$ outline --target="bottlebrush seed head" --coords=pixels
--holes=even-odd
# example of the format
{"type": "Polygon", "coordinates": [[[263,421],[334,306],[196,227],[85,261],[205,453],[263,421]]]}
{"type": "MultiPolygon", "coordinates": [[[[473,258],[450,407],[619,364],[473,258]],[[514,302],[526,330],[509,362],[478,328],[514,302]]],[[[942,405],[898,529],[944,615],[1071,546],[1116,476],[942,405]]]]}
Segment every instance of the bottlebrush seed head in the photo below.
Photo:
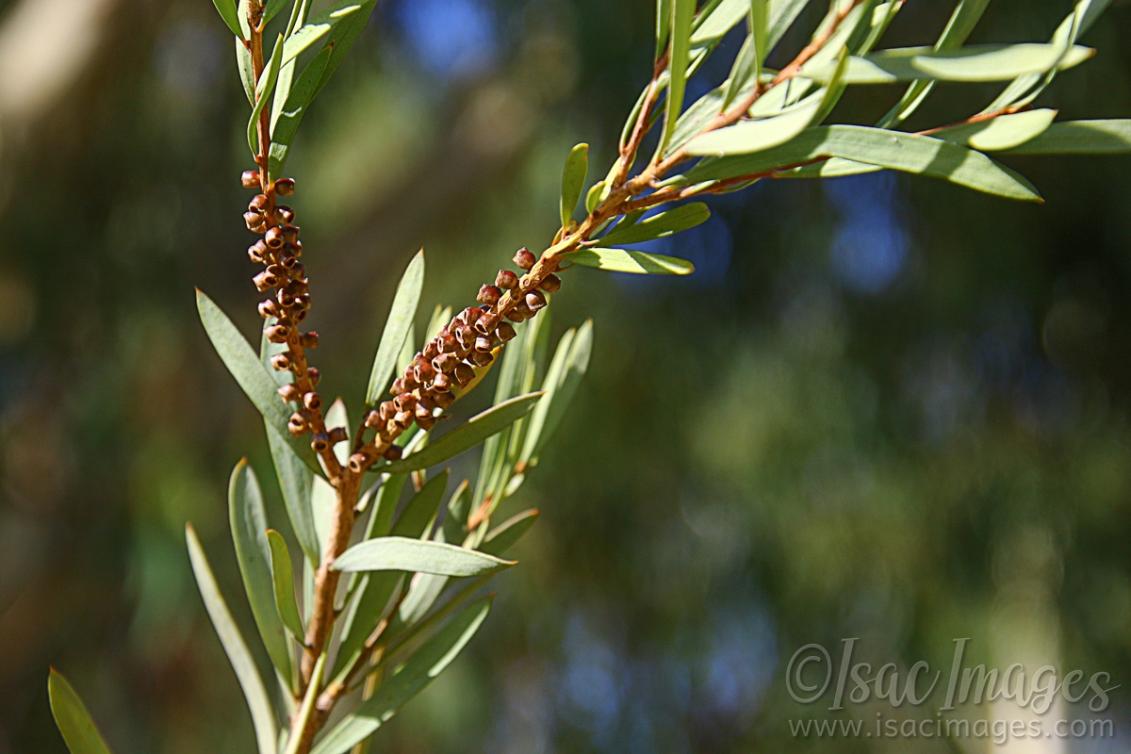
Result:
{"type": "Polygon", "coordinates": [[[515,253],[513,260],[518,267],[524,270],[528,270],[532,268],[537,260],[535,256],[527,247],[523,247],[515,253]]]}
{"type": "Polygon", "coordinates": [[[260,187],[259,174],[257,170],[251,169],[242,171],[241,176],[241,184],[244,189],[256,189],[260,187]]]}
{"type": "Polygon", "coordinates": [[[494,285],[482,285],[476,297],[478,302],[492,307],[498,301],[502,294],[500,288],[494,285]]]}

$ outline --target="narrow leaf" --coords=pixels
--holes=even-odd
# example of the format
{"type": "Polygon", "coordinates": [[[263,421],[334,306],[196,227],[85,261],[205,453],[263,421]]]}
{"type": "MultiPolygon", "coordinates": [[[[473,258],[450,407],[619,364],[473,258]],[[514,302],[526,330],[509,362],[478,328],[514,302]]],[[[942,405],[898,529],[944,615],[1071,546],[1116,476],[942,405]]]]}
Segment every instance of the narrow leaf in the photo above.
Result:
{"type": "Polygon", "coordinates": [[[563,169],[561,185],[560,210],[561,227],[567,227],[570,223],[586,179],[588,167],[588,144],[580,143],[573,147],[568,156],[563,169]]]}
{"type": "Polygon", "coordinates": [[[253,63],[250,52],[240,39],[235,39],[235,45],[237,68],[242,86],[249,104],[254,106],[255,101],[255,80],[253,63]]]}
{"type": "Polygon", "coordinates": [[[303,739],[302,734],[309,723],[318,697],[320,692],[327,656],[324,652],[317,659],[305,695],[293,722],[287,747],[285,754],[297,754],[301,751],[303,739]]]}
{"type": "Polygon", "coordinates": [[[706,221],[711,216],[707,205],[701,202],[691,202],[657,214],[642,220],[635,224],[622,228],[618,226],[596,241],[602,245],[631,244],[670,236],[678,232],[692,228],[706,221]]]}
{"type": "Polygon", "coordinates": [[[269,528],[266,533],[270,549],[276,610],[281,621],[301,645],[304,641],[304,629],[295,597],[293,566],[286,540],[278,531],[269,528]]]}
{"type": "Polygon", "coordinates": [[[671,35],[670,56],[668,69],[670,75],[663,127],[658,148],[660,155],[665,153],[673,135],[675,126],[682,110],[688,70],[691,40],[691,25],[695,10],[695,0],[671,0],[671,35]]]}
{"type": "Polygon", "coordinates": [[[1038,109],[1012,114],[1003,115],[983,122],[950,128],[937,133],[936,137],[952,142],[965,145],[983,151],[996,151],[1009,149],[1019,146],[1041,134],[1051,125],[1057,114],[1057,110],[1047,109],[1038,109]]]}
{"type": "Polygon", "coordinates": [[[289,93],[284,104],[279,108],[273,119],[272,140],[269,156],[269,171],[271,176],[281,176],[283,172],[295,134],[316,94],[322,77],[328,65],[332,52],[331,48],[325,48],[310,61],[290,87],[289,93]]]}
{"type": "Polygon", "coordinates": [[[282,62],[283,38],[281,34],[277,38],[270,58],[255,87],[255,102],[248,123],[247,132],[249,150],[254,158],[258,152],[258,125],[259,119],[272,95],[277,81],[282,62]]]}
{"type": "Polygon", "coordinates": [[[479,551],[497,557],[502,555],[520,539],[530,529],[540,516],[540,512],[536,509],[529,509],[513,516],[491,531],[480,546],[479,551]]]}
{"type": "Polygon", "coordinates": [[[383,394],[387,382],[394,371],[399,353],[411,327],[423,287],[425,265],[423,248],[412,259],[406,269],[398,285],[374,360],[366,393],[366,402],[370,405],[377,403],[383,394]]]}
{"type": "Polygon", "coordinates": [[[276,392],[277,384],[273,376],[258,358],[255,352],[227,317],[208,296],[197,290],[197,307],[203,326],[219,356],[237,382],[267,422],[270,429],[292,448],[297,456],[313,470],[321,473],[307,446],[287,431],[289,415],[276,392]]]}
{"type": "Polygon", "coordinates": [[[514,561],[506,561],[483,553],[444,543],[405,537],[382,537],[357,544],[350,548],[335,560],[333,569],[344,572],[393,570],[458,577],[474,576],[497,572],[513,565],[514,561]]]}
{"type": "Polygon", "coordinates": [[[276,719],[267,693],[254,661],[224,600],[193,527],[189,523],[186,527],[186,540],[193,570],[204,604],[231,664],[250,710],[255,731],[259,754],[275,754],[278,736],[276,719]]]}
{"type": "Polygon", "coordinates": [[[291,678],[291,659],[283,627],[275,606],[275,590],[271,567],[271,549],[267,541],[267,525],[262,494],[253,471],[244,458],[234,467],[229,484],[229,517],[233,542],[242,579],[254,619],[268,654],[281,677],[289,682],[291,678]]]}
{"type": "Polygon", "coordinates": [[[546,396],[535,409],[530,419],[523,450],[518,460],[530,463],[552,435],[563,417],[587,370],[592,349],[592,320],[586,320],[571,339],[563,337],[548,370],[543,386],[546,396]]]}
{"type": "Polygon", "coordinates": [[[334,26],[349,18],[364,6],[360,4],[352,4],[341,8],[331,9],[310,20],[299,28],[286,40],[281,59],[283,64],[294,59],[304,51],[328,34],[334,26]]]}
{"type": "Polygon", "coordinates": [[[245,37],[240,24],[236,0],[212,0],[216,10],[225,24],[237,39],[237,43],[245,37]]]}
{"type": "Polygon", "coordinates": [[[821,108],[823,98],[819,95],[813,95],[775,116],[754,120],[746,120],[728,127],[709,132],[691,141],[686,148],[687,153],[694,155],[711,155],[746,154],[772,148],[789,141],[810,125],[821,108]]]}
{"type": "Polygon", "coordinates": [[[1063,122],[1054,124],[1037,137],[1009,150],[1009,154],[1028,155],[1059,154],[1119,154],[1131,152],[1131,119],[1111,119],[1107,120],[1084,120],[1063,122]]]}
{"type": "Polygon", "coordinates": [[[477,415],[464,424],[441,437],[422,449],[400,460],[384,466],[379,470],[393,473],[424,468],[440,463],[478,444],[492,435],[504,429],[532,410],[535,404],[542,396],[541,391],[514,398],[494,406],[477,415]]]}
{"type": "Polygon", "coordinates": [[[291,0],[267,0],[264,12],[264,23],[269,22],[290,4],[291,0]]]}
{"type": "Polygon", "coordinates": [[[71,754],[110,754],[110,750],[80,697],[66,679],[52,667],[49,672],[48,685],[49,703],[54,720],[71,754]]]}
{"type": "Polygon", "coordinates": [[[345,717],[316,744],[311,754],[343,754],[357,743],[364,740],[395,715],[403,705],[422,690],[454,660],[475,634],[490,610],[490,598],[486,598],[464,608],[442,629],[423,644],[408,659],[396,674],[385,679],[371,698],[363,702],[354,713],[345,717]]]}
{"type": "Polygon", "coordinates": [[[608,271],[641,274],[687,275],[694,272],[694,266],[690,261],[665,255],[631,250],[611,248],[587,248],[569,254],[566,258],[571,263],[608,271]]]}

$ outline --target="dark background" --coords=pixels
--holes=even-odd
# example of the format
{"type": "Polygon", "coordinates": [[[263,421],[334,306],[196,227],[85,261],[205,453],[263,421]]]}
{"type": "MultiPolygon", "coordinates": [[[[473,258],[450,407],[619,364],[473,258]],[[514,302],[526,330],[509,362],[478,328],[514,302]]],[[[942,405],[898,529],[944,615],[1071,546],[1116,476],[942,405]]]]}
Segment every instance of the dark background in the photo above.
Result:
{"type": "MultiPolygon", "coordinates": [[[[664,249],[694,259],[700,272],[686,280],[623,279],[587,270],[570,273],[553,309],[556,329],[594,317],[597,338],[589,377],[544,461],[512,506],[538,505],[544,518],[517,550],[521,566],[498,580],[499,600],[484,630],[450,671],[376,738],[375,752],[686,752],[948,750],[946,741],[794,740],[785,720],[829,713],[789,701],[784,666],[800,645],[857,636],[863,659],[947,666],[955,637],[971,637],[971,660],[1003,667],[1015,661],[1107,672],[1120,685],[1106,714],[1125,738],[1067,742],[1073,752],[1125,751],[1131,677],[1131,447],[1128,312],[1131,295],[1131,157],[1010,159],[1042,189],[1047,205],[1018,205],[925,180],[883,174],[830,182],[771,182],[713,201],[714,218],[664,249]]],[[[46,707],[46,667],[54,663],[77,685],[118,752],[247,752],[253,743],[245,707],[194,587],[183,544],[183,522],[195,522],[239,617],[248,626],[227,534],[225,488],[228,470],[243,453],[269,477],[260,421],[213,355],[195,317],[193,285],[208,291],[250,333],[256,328],[239,184],[246,114],[226,30],[205,0],[11,0],[0,5],[0,753],[63,752],[46,707]]],[[[293,161],[326,390],[357,404],[396,278],[418,245],[427,247],[425,303],[463,305],[519,244],[541,248],[556,227],[559,165],[573,142],[590,141],[595,165],[609,164],[621,122],[650,69],[652,3],[594,0],[383,0],[367,32],[303,126],[293,161]]],[[[1097,59],[1060,77],[1041,101],[1069,118],[1131,116],[1131,5],[1118,1],[1083,41],[1100,49],[1097,59]]],[[[1046,41],[1068,2],[994,2],[972,41],[1046,41]]],[[[951,122],[983,107],[994,87],[942,87],[909,126],[951,122]]],[[[952,4],[912,1],[891,30],[890,46],[933,42],[952,4]]],[[[869,122],[896,99],[898,88],[854,91],[837,113],[842,122],[869,122]]],[[[966,740],[957,750],[988,751],[987,741],[966,740]]],[[[721,58],[706,74],[717,82],[730,61],[721,58]]],[[[837,713],[872,720],[869,706],[837,713]]]]}

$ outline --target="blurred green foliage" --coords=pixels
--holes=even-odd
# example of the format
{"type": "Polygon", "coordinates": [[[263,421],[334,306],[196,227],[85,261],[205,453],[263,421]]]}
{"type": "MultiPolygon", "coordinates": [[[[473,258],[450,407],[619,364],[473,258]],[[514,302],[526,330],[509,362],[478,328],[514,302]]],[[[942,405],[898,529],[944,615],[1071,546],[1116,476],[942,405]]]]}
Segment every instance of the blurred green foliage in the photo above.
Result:
{"type": "MultiPolygon", "coordinates": [[[[712,220],[662,246],[697,263],[692,279],[639,281],[574,269],[553,306],[558,330],[592,315],[598,336],[590,372],[550,451],[515,503],[538,505],[543,518],[516,550],[522,565],[499,580],[500,595],[486,629],[445,676],[382,734],[377,750],[455,752],[746,752],[754,750],[866,750],[865,741],[793,741],[783,720],[806,713],[786,697],[782,665],[800,644],[857,636],[875,659],[945,663],[954,637],[971,636],[978,661],[1008,663],[1019,646],[1051,647],[1064,665],[1131,679],[1131,481],[1129,412],[1131,274],[1128,158],[1015,159],[1048,200],[1044,207],[1018,206],[936,183],[883,175],[823,183],[776,182],[712,201],[712,220]]],[[[0,752],[63,752],[43,691],[46,665],[63,668],[121,752],[247,751],[253,739],[241,698],[195,592],[183,546],[183,521],[195,521],[225,588],[237,595],[238,574],[226,538],[224,480],[242,453],[269,479],[260,421],[216,360],[196,320],[191,286],[207,289],[249,332],[256,322],[241,220],[244,104],[225,31],[207,2],[34,0],[41,14],[77,15],[84,23],[29,24],[28,1],[0,3],[0,80],[62,71],[36,88],[0,87],[0,255],[0,637],[0,752]]],[[[589,141],[594,164],[610,163],[620,123],[649,71],[652,3],[587,0],[383,0],[372,24],[310,115],[288,169],[297,176],[326,394],[361,397],[369,358],[400,270],[421,243],[430,256],[423,306],[465,303],[517,245],[541,246],[557,224],[560,160],[573,142],[589,141]]],[[[1118,1],[1083,41],[1101,50],[1097,60],[1060,77],[1042,101],[1066,118],[1124,116],[1131,111],[1131,50],[1123,42],[1131,7],[1118,1]]],[[[1044,39],[1063,15],[1067,2],[994,3],[972,41],[1044,39]]],[[[944,22],[949,3],[911,3],[892,26],[891,44],[929,43],[944,22]]],[[[910,126],[981,108],[995,89],[941,87],[910,126]]],[[[899,87],[854,90],[840,106],[843,123],[878,118],[900,94],[899,87]]],[[[269,490],[271,520],[285,521],[279,497],[269,490]]],[[[474,470],[470,457],[452,465],[457,478],[474,470]]],[[[1128,699],[1117,695],[1113,716],[1126,718],[1128,699]]],[[[251,613],[231,599],[246,628],[251,613]]]]}

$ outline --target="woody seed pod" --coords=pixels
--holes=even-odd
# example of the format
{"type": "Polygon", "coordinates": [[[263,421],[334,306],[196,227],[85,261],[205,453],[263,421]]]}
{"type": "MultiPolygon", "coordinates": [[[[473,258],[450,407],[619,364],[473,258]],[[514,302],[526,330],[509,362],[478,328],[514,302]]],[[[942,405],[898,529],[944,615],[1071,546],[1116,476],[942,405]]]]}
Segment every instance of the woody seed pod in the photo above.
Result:
{"type": "Polygon", "coordinates": [[[321,400],[319,394],[312,391],[304,394],[303,397],[303,404],[306,409],[312,411],[318,410],[321,406],[321,400]]]}
{"type": "Polygon", "coordinates": [[[513,260],[518,267],[524,270],[528,270],[532,268],[536,261],[535,255],[526,247],[523,247],[515,253],[513,260]]]}
{"type": "Polygon", "coordinates": [[[284,233],[282,229],[277,226],[272,226],[265,234],[264,239],[268,247],[272,249],[278,249],[282,247],[285,241],[284,233]]]}
{"type": "Polygon", "coordinates": [[[378,411],[380,422],[383,425],[392,420],[397,410],[393,402],[386,401],[379,405],[378,411]]]}
{"type": "Polygon", "coordinates": [[[319,370],[315,367],[309,367],[307,371],[307,377],[309,381],[312,386],[317,386],[320,380],[320,374],[319,370]]]}
{"type": "Polygon", "coordinates": [[[247,251],[249,259],[251,262],[259,264],[264,262],[266,257],[267,248],[261,239],[248,247],[247,251]]]}
{"type": "Polygon", "coordinates": [[[295,218],[295,213],[291,207],[284,205],[277,205],[275,212],[276,221],[282,224],[287,224],[292,223],[295,218]]]}
{"type": "Polygon", "coordinates": [[[393,399],[393,404],[398,411],[412,411],[415,407],[417,403],[417,398],[415,394],[406,392],[400,394],[393,399]]]}
{"type": "Polygon", "coordinates": [[[286,177],[275,180],[274,187],[276,193],[281,196],[289,196],[293,194],[295,189],[295,181],[291,178],[286,177]]]}
{"type": "Polygon", "coordinates": [[[389,394],[393,395],[397,395],[405,391],[405,382],[403,377],[398,377],[393,382],[389,390],[389,394]]]}
{"type": "Polygon", "coordinates": [[[525,302],[527,306],[532,312],[536,312],[546,306],[546,299],[544,295],[541,291],[535,290],[527,293],[525,297],[525,302]]]}
{"type": "Polygon", "coordinates": [[[313,436],[311,447],[316,453],[320,453],[328,449],[330,445],[329,436],[325,433],[318,433],[313,436]]]}
{"type": "Polygon", "coordinates": [[[259,188],[260,184],[258,171],[253,169],[243,170],[241,177],[241,184],[244,189],[254,189],[259,188]]]}
{"type": "Polygon", "coordinates": [[[297,388],[292,384],[287,384],[278,388],[277,392],[285,402],[297,402],[301,396],[297,388]]]}
{"type": "Polygon", "coordinates": [[[279,344],[286,342],[290,334],[290,329],[283,325],[275,325],[268,328],[265,332],[265,337],[269,342],[279,344]]]}
{"type": "Polygon", "coordinates": [[[319,334],[315,331],[310,331],[301,335],[299,340],[300,344],[303,348],[311,349],[316,348],[319,344],[319,334]]]}
{"type": "Polygon", "coordinates": [[[296,257],[301,257],[303,250],[303,246],[301,241],[297,240],[287,245],[287,248],[290,253],[296,257]]]}
{"type": "Polygon", "coordinates": [[[245,225],[249,231],[259,233],[265,226],[265,221],[261,214],[249,211],[244,213],[243,218],[245,221],[245,225]]]}
{"type": "Polygon", "coordinates": [[[453,353],[444,353],[432,359],[431,363],[436,370],[442,373],[450,373],[459,362],[459,358],[453,353]]]}
{"type": "Polygon", "coordinates": [[[514,272],[506,269],[499,269],[495,283],[500,288],[506,290],[513,289],[518,283],[518,277],[514,272]]]}
{"type": "Polygon", "coordinates": [[[414,416],[416,421],[423,427],[425,421],[432,419],[432,410],[424,406],[423,403],[418,403],[414,410],[414,416]]]}
{"type": "Polygon", "coordinates": [[[498,286],[492,285],[483,285],[479,290],[477,296],[477,301],[488,306],[492,306],[498,301],[502,294],[498,286]]]}
{"type": "Polygon", "coordinates": [[[336,427],[331,429],[328,435],[328,440],[331,445],[335,445],[348,440],[348,430],[344,427],[336,427]]]}
{"type": "Polygon", "coordinates": [[[261,317],[266,318],[278,316],[280,312],[276,301],[272,299],[268,299],[259,303],[258,307],[258,311],[261,317]]]}
{"type": "Polygon", "coordinates": [[[435,419],[429,414],[428,416],[424,417],[417,416],[416,422],[422,430],[427,431],[431,429],[435,424],[435,419]]]}
{"type": "Polygon", "coordinates": [[[300,230],[299,226],[289,224],[282,226],[282,230],[285,240],[289,243],[293,243],[298,240],[300,230]]]}
{"type": "Polygon", "coordinates": [[[561,286],[561,280],[557,275],[550,273],[542,281],[540,285],[541,289],[547,292],[552,293],[558,291],[561,286]]]}
{"type": "Polygon", "coordinates": [[[476,366],[485,366],[493,361],[493,354],[489,351],[476,351],[471,354],[470,359],[476,366]]]}
{"type": "Polygon", "coordinates": [[[465,363],[459,363],[454,370],[454,376],[457,382],[461,387],[465,386],[473,379],[475,375],[473,367],[465,363]]]}
{"type": "Polygon", "coordinates": [[[451,388],[451,378],[446,374],[441,372],[436,375],[433,384],[434,389],[443,393],[448,392],[451,388]]]}
{"type": "Polygon", "coordinates": [[[454,403],[455,399],[454,395],[449,392],[440,392],[435,394],[435,400],[438,407],[442,409],[447,409],[454,403]]]}
{"type": "Polygon", "coordinates": [[[459,344],[454,334],[446,329],[438,337],[441,353],[454,353],[459,349],[459,344]]]}
{"type": "Polygon", "coordinates": [[[478,318],[474,324],[474,329],[481,335],[490,335],[494,330],[497,324],[498,320],[497,316],[493,312],[488,312],[478,318]]]}
{"type": "Polygon", "coordinates": [[[355,474],[359,474],[366,468],[370,461],[371,457],[369,451],[363,450],[351,455],[348,461],[348,466],[351,472],[355,474]]]}
{"type": "Polygon", "coordinates": [[[480,336],[475,339],[474,350],[477,352],[489,352],[493,346],[492,339],[486,336],[480,336]]]}
{"type": "Polygon", "coordinates": [[[379,410],[370,410],[366,415],[364,421],[364,426],[371,429],[378,426],[381,422],[379,410]]]}
{"type": "Polygon", "coordinates": [[[399,460],[402,456],[403,450],[400,446],[394,445],[390,445],[384,452],[384,457],[386,460],[393,461],[399,460]]]}
{"type": "Polygon", "coordinates": [[[268,199],[266,195],[262,194],[256,194],[250,202],[248,206],[249,211],[261,214],[263,213],[268,205],[268,199]]]}
{"type": "Polygon", "coordinates": [[[263,271],[254,276],[253,282],[258,292],[262,293],[267,291],[274,287],[278,282],[276,276],[267,271],[263,271]]]}
{"type": "Polygon", "coordinates": [[[414,376],[417,381],[423,384],[427,384],[431,382],[436,375],[436,371],[429,362],[422,359],[413,363],[414,376]]]}
{"type": "Polygon", "coordinates": [[[473,328],[466,325],[461,325],[456,332],[456,339],[461,350],[466,351],[472,348],[476,336],[473,328]]]}
{"type": "Polygon", "coordinates": [[[440,352],[439,344],[434,340],[430,340],[425,346],[422,352],[423,358],[430,360],[434,359],[440,352]]]}
{"type": "Polygon", "coordinates": [[[272,356],[271,361],[273,367],[277,370],[283,371],[289,369],[291,362],[288,353],[279,353],[272,356]]]}
{"type": "Polygon", "coordinates": [[[418,398],[418,405],[422,405],[425,409],[430,410],[434,409],[436,405],[430,394],[426,393],[421,393],[418,398]]]}
{"type": "Polygon", "coordinates": [[[501,341],[505,343],[513,339],[516,335],[515,329],[509,322],[501,322],[496,329],[496,334],[501,341]]]}
{"type": "Polygon", "coordinates": [[[307,425],[306,419],[300,412],[296,412],[290,416],[288,423],[288,432],[294,436],[300,435],[306,431],[307,425]]]}
{"type": "Polygon", "coordinates": [[[533,313],[524,301],[515,306],[508,314],[508,318],[510,318],[512,322],[521,322],[526,320],[533,316],[533,313]]]}
{"type": "Polygon", "coordinates": [[[401,431],[405,430],[410,426],[413,420],[413,413],[409,411],[401,411],[396,413],[393,419],[394,422],[401,431]]]}

